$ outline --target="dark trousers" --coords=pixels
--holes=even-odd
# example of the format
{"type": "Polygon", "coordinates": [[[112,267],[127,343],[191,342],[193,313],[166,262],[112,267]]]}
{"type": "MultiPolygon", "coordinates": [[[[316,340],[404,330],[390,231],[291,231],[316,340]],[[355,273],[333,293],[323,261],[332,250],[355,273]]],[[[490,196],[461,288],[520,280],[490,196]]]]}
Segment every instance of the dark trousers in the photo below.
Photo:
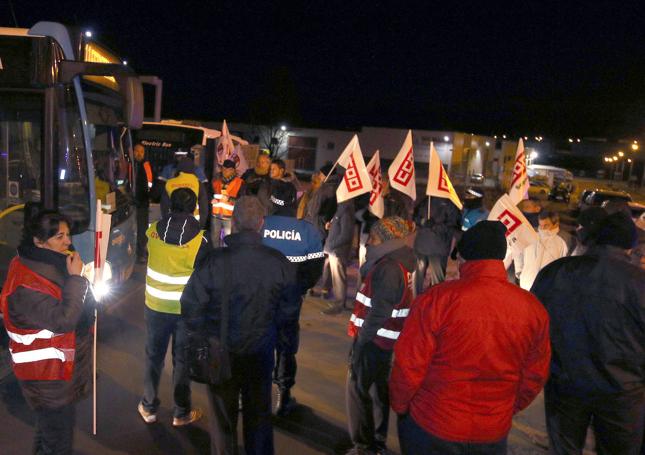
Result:
{"type": "Polygon", "coordinates": [[[143,207],[136,207],[137,238],[136,253],[138,258],[147,257],[147,241],[146,232],[148,228],[149,218],[149,206],[143,207]]]}
{"type": "Polygon", "coordinates": [[[639,455],[643,437],[643,425],[645,409],[645,389],[594,398],[579,398],[561,395],[548,383],[545,392],[545,404],[546,420],[551,453],[559,455],[580,454],[584,447],[588,426],[593,425],[598,455],[639,455]]]}
{"type": "Polygon", "coordinates": [[[142,401],[143,406],[147,411],[155,413],[159,406],[158,391],[159,383],[169,342],[172,340],[173,382],[174,417],[184,417],[191,411],[191,398],[190,383],[185,355],[185,346],[187,342],[187,337],[185,327],[181,315],[158,312],[150,309],[145,306],[145,317],[147,333],[145,370],[144,375],[144,391],[142,401]]]}
{"type": "Polygon", "coordinates": [[[209,419],[212,455],[232,455],[237,453],[237,425],[240,394],[242,401],[243,435],[245,452],[249,455],[270,455],[274,454],[273,437],[273,430],[271,420],[271,372],[273,368],[273,349],[250,355],[239,355],[231,354],[232,379],[221,385],[208,387],[208,394],[211,411],[209,419]]]}
{"type": "Polygon", "coordinates": [[[507,452],[507,438],[491,443],[475,443],[447,441],[437,437],[427,432],[416,423],[409,414],[398,419],[398,431],[401,450],[403,455],[505,455],[507,452]]]}
{"type": "Polygon", "coordinates": [[[75,423],[75,404],[69,404],[65,406],[53,409],[40,409],[35,411],[36,415],[34,450],[34,455],[71,455],[72,453],[74,427],[75,423]]]}
{"type": "Polygon", "coordinates": [[[415,279],[416,291],[417,295],[420,295],[424,290],[424,285],[426,273],[429,271],[430,277],[430,286],[433,286],[444,281],[447,267],[447,257],[421,255],[417,253],[417,266],[415,279]]]}
{"type": "MultiPolygon", "coordinates": [[[[296,356],[299,346],[299,324],[297,320],[282,329],[279,334],[276,345],[276,362],[273,374],[273,382],[282,390],[286,390],[292,388],[295,384],[295,379],[297,368],[296,356]]],[[[302,300],[300,300],[300,307],[302,304],[302,300]]]]}
{"type": "Polygon", "coordinates": [[[389,403],[388,380],[391,364],[392,352],[382,350],[369,341],[361,350],[359,358],[354,364],[353,372],[351,365],[346,384],[346,403],[350,436],[354,446],[373,451],[384,448],[387,438],[389,415],[389,403]]]}

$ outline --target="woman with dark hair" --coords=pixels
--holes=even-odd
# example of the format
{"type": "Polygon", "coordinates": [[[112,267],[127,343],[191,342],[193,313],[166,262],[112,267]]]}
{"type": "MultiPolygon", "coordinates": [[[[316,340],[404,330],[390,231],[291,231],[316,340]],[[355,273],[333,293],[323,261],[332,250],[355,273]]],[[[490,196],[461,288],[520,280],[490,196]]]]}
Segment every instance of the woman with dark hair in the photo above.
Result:
{"type": "Polygon", "coordinates": [[[25,230],[18,254],[12,261],[0,297],[0,305],[9,339],[13,370],[20,384],[25,399],[36,414],[34,454],[72,454],[75,411],[75,403],[89,392],[91,373],[91,334],[93,303],[87,279],[81,276],[83,264],[78,253],[69,251],[71,245],[69,221],[57,212],[36,210],[26,208],[25,230]]]}

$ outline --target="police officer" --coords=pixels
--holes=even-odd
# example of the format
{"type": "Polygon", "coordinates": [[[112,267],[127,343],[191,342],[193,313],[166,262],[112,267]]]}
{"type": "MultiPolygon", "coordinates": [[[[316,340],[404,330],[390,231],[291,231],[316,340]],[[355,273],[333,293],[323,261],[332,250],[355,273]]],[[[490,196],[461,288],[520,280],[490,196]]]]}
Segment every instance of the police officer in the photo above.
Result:
{"type": "MultiPolygon", "coordinates": [[[[324,259],[321,237],[317,229],[310,222],[296,219],[296,192],[291,183],[277,180],[272,181],[270,215],[266,217],[262,228],[263,244],[276,249],[285,255],[290,262],[296,264],[298,282],[301,287],[297,301],[292,303],[298,306],[298,316],[302,303],[302,295],[317,282],[321,275],[324,259]]],[[[297,317],[294,323],[281,327],[279,331],[276,347],[276,363],[274,371],[274,382],[278,388],[278,396],[276,410],[277,416],[287,416],[293,409],[296,401],[291,398],[290,390],[294,385],[297,366],[295,357],[299,342],[299,326],[297,317]]]]}

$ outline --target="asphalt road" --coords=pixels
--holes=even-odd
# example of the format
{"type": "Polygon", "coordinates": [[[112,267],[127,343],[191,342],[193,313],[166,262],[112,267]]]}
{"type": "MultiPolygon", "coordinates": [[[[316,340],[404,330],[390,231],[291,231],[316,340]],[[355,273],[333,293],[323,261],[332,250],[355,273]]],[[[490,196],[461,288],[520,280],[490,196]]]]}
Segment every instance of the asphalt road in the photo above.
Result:
{"type": "MultiPolygon", "coordinates": [[[[99,317],[98,378],[98,432],[96,436],[91,435],[91,397],[77,405],[76,454],[209,454],[209,436],[205,419],[187,428],[175,429],[171,424],[170,368],[166,368],[160,387],[161,406],[158,423],[147,425],[141,419],[136,410],[142,388],[145,331],[143,319],[143,267],[139,265],[134,276],[118,293],[111,295],[99,317]]],[[[349,313],[332,317],[319,314],[325,303],[317,299],[306,299],[301,318],[301,350],[299,354],[298,383],[293,391],[299,406],[288,419],[275,419],[275,453],[294,455],[343,453],[351,446],[346,429],[344,395],[345,361],[350,342],[345,332],[349,313]]],[[[26,404],[15,379],[10,376],[0,384],[0,453],[4,455],[30,454],[33,436],[33,416],[26,404]]],[[[535,406],[518,417],[511,433],[509,454],[543,454],[542,412],[537,401],[535,406]]],[[[202,385],[196,383],[193,387],[193,405],[207,409],[206,393],[202,385]]],[[[394,454],[399,453],[394,417],[392,416],[388,445],[394,454]]],[[[172,364],[169,356],[165,365],[172,364]]]]}

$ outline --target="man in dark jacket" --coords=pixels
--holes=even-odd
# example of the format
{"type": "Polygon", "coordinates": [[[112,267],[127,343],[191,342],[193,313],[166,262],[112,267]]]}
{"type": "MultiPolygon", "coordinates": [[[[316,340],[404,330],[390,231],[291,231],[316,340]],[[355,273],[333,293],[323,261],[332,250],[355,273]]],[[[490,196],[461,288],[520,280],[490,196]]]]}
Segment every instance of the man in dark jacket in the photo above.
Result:
{"type": "Polygon", "coordinates": [[[506,453],[507,438],[513,415],[528,406],[540,391],[547,378],[550,357],[548,315],[538,300],[527,291],[507,282],[502,260],[506,251],[505,227],[498,221],[481,221],[464,233],[457,247],[460,256],[465,262],[460,265],[460,279],[433,286],[415,300],[402,332],[396,343],[389,390],[392,408],[399,416],[399,436],[402,452],[408,455],[442,455],[456,453],[482,453],[494,455],[506,453]]]}
{"type": "Polygon", "coordinates": [[[405,238],[413,232],[414,224],[397,217],[379,219],[372,227],[368,241],[365,265],[361,269],[362,283],[357,294],[353,313],[350,320],[348,331],[353,340],[346,391],[349,431],[354,447],[350,453],[385,453],[388,428],[389,410],[388,378],[390,371],[393,346],[403,326],[413,299],[412,276],[416,263],[413,251],[406,243],[405,238]]]}
{"type": "Polygon", "coordinates": [[[327,225],[328,235],[325,242],[324,251],[327,256],[323,272],[322,283],[326,287],[331,279],[333,293],[333,301],[321,312],[326,315],[335,315],[341,313],[345,307],[347,288],[347,267],[351,254],[355,223],[354,210],[354,201],[351,199],[338,205],[333,218],[327,225]]]}
{"type": "Polygon", "coordinates": [[[145,233],[148,228],[149,220],[149,192],[153,182],[153,175],[150,163],[145,157],[145,150],[144,146],[140,144],[136,144],[134,148],[134,159],[135,157],[134,169],[135,179],[134,184],[135,186],[134,197],[136,209],[137,231],[137,244],[136,253],[138,262],[145,263],[147,256],[146,246],[147,240],[145,233]]]}
{"type": "Polygon", "coordinates": [[[551,318],[551,340],[553,351],[550,379],[545,389],[545,408],[551,451],[556,454],[582,453],[589,423],[594,427],[598,453],[607,454],[635,455],[639,453],[643,436],[643,423],[645,408],[645,271],[631,264],[628,252],[636,242],[636,228],[630,217],[621,212],[610,215],[600,222],[594,245],[581,256],[562,258],[550,264],[539,273],[531,290],[543,303],[551,318]]]}
{"type": "Polygon", "coordinates": [[[427,217],[427,197],[418,205],[416,218],[419,225],[414,245],[414,249],[417,256],[416,291],[418,296],[423,292],[426,273],[430,269],[430,287],[438,284],[445,279],[448,257],[451,251],[453,238],[460,230],[460,213],[456,206],[448,199],[442,198],[432,198],[430,208],[430,218],[427,217]]]}
{"type": "Polygon", "coordinates": [[[333,217],[337,210],[336,189],[340,183],[341,177],[336,171],[332,171],[332,166],[328,163],[319,170],[318,176],[323,182],[318,189],[311,196],[306,208],[304,218],[318,229],[324,242],[328,234],[327,224],[333,217]]]}
{"type": "Polygon", "coordinates": [[[278,334],[276,349],[276,364],[273,377],[278,389],[276,412],[277,416],[287,416],[294,407],[296,401],[291,398],[290,390],[295,384],[295,377],[297,368],[296,359],[299,343],[299,315],[302,304],[302,295],[317,282],[321,275],[323,266],[325,260],[320,236],[316,228],[308,222],[296,219],[296,198],[290,182],[275,181],[272,186],[270,216],[265,217],[262,233],[263,244],[276,249],[285,255],[290,262],[294,264],[297,270],[297,279],[300,289],[297,296],[298,318],[291,324],[283,326],[278,334]]]}
{"type": "Polygon", "coordinates": [[[241,392],[242,404],[244,446],[247,454],[274,454],[271,420],[271,377],[277,335],[285,325],[294,324],[298,316],[298,306],[294,304],[299,291],[297,284],[295,267],[278,251],[263,245],[261,234],[265,209],[257,198],[245,196],[237,200],[233,215],[233,233],[224,239],[229,248],[217,249],[195,270],[182,296],[182,315],[185,319],[191,340],[203,336],[219,338],[222,307],[221,295],[228,292],[228,337],[223,341],[230,354],[232,378],[219,385],[208,385],[208,394],[212,412],[210,420],[211,454],[237,454],[237,429],[238,399],[241,392]]]}

